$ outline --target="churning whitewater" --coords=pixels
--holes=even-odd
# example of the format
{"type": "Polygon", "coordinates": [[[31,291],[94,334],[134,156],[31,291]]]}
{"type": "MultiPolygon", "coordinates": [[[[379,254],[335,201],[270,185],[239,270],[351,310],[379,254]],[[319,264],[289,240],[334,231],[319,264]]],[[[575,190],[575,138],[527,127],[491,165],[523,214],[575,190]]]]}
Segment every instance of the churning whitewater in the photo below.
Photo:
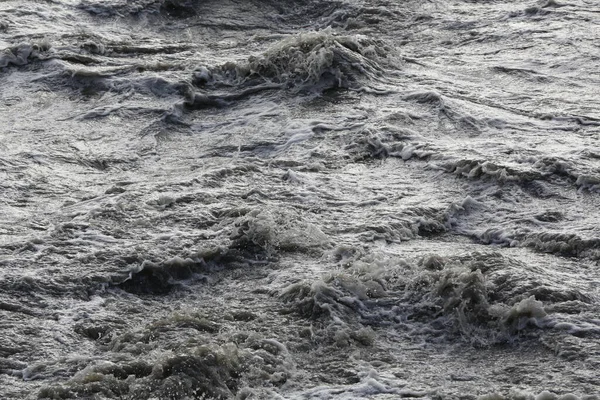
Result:
{"type": "Polygon", "coordinates": [[[4,0],[0,2],[0,399],[107,399],[150,400],[203,399],[344,399],[591,400],[600,398],[600,4],[592,0],[4,0]]]}

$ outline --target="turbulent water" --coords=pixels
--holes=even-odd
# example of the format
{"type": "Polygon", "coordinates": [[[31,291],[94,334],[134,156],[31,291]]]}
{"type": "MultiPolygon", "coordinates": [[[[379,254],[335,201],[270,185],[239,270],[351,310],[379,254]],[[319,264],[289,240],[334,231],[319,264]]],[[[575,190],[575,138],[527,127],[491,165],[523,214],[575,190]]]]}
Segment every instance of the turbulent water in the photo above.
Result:
{"type": "Polygon", "coordinates": [[[0,12],[0,399],[391,399],[416,397],[428,399],[599,399],[600,386],[600,6],[596,0],[280,0],[2,0],[0,12]]]}

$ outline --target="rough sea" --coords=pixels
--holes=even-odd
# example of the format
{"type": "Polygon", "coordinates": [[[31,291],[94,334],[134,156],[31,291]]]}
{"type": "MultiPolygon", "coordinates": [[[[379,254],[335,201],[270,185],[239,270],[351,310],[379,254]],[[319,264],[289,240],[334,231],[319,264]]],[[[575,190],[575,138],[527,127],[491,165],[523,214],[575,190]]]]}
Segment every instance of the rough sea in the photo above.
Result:
{"type": "Polygon", "coordinates": [[[600,2],[594,0],[0,0],[0,399],[88,399],[92,400],[265,399],[598,400],[600,396],[600,2]]]}

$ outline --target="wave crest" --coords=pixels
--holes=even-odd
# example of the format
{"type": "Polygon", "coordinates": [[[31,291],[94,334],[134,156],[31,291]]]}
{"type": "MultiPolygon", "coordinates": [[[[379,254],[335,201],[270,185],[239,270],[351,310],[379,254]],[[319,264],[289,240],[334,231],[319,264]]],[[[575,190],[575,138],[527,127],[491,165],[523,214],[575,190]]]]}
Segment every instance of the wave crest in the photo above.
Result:
{"type": "Polygon", "coordinates": [[[195,83],[199,86],[210,86],[222,84],[246,85],[260,83],[274,83],[302,89],[315,86],[322,90],[335,87],[352,88],[360,86],[359,81],[364,78],[375,79],[383,75],[383,66],[391,50],[381,43],[359,36],[336,36],[329,29],[318,32],[303,33],[283,40],[270,48],[260,56],[251,56],[245,62],[239,63],[230,62],[209,71],[205,68],[200,68],[195,75],[195,83]]]}

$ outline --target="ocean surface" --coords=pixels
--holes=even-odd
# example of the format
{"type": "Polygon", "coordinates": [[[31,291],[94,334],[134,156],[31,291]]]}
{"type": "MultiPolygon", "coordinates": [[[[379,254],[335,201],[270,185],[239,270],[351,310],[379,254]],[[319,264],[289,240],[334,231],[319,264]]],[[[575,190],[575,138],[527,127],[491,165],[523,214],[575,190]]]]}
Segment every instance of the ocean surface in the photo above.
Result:
{"type": "Polygon", "coordinates": [[[565,400],[600,399],[600,3],[596,0],[51,0],[1,0],[0,5],[0,399],[116,399],[125,400],[210,399],[362,399],[565,400]]]}

